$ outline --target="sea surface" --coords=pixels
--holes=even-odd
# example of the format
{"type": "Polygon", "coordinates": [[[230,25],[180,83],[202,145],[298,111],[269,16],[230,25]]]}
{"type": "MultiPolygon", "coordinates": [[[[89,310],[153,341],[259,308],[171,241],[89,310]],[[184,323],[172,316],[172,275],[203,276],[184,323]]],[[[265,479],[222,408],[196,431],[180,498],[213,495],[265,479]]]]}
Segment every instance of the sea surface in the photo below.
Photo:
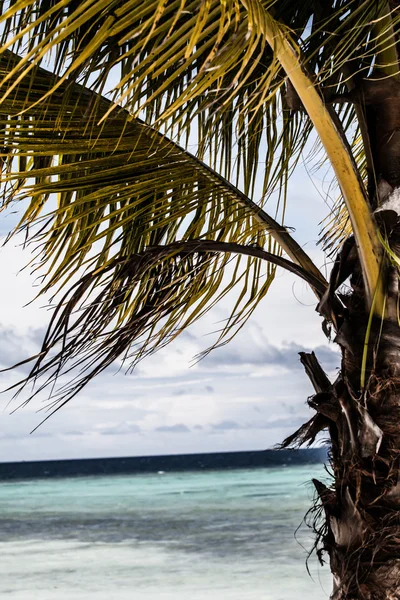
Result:
{"type": "Polygon", "coordinates": [[[331,580],[328,566],[318,567],[315,556],[309,563],[311,578],[306,569],[307,550],[312,546],[312,533],[304,526],[298,528],[313,498],[312,477],[327,479],[322,464],[304,466],[214,471],[64,478],[0,482],[0,597],[12,600],[286,600],[323,600],[329,597],[331,580]]]}

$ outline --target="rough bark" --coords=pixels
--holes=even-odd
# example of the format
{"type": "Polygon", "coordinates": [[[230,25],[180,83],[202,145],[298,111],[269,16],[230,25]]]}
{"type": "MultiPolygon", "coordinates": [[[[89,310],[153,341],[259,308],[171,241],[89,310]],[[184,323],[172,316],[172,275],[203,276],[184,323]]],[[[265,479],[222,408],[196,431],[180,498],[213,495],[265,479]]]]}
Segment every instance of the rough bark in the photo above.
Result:
{"type": "Polygon", "coordinates": [[[386,309],[384,318],[372,317],[366,307],[364,290],[355,241],[351,236],[345,243],[332,269],[329,289],[321,300],[317,309],[325,319],[324,330],[335,329],[335,342],[340,346],[342,354],[341,369],[336,381],[330,383],[313,354],[301,353],[301,360],[316,392],[307,402],[316,411],[312,419],[286,440],[283,445],[311,443],[321,430],[328,430],[331,443],[330,461],[335,483],[330,489],[318,481],[314,482],[326,522],[317,529],[319,553],[328,553],[334,582],[331,600],[400,600],[400,314],[399,285],[400,247],[400,82],[396,80],[377,80],[365,83],[363,93],[375,170],[375,185],[370,187],[370,204],[382,234],[391,249],[392,256],[387,256],[385,265],[386,309]],[[341,285],[350,277],[350,293],[340,293],[341,285]]]}
{"type": "MultiPolygon", "coordinates": [[[[344,307],[338,318],[339,325],[335,341],[340,345],[342,353],[341,372],[333,386],[331,401],[339,411],[330,419],[331,449],[331,461],[335,480],[334,489],[329,491],[318,490],[326,517],[326,527],[321,541],[330,558],[331,569],[334,577],[332,600],[398,600],[400,595],[400,345],[399,308],[399,276],[398,265],[388,259],[385,273],[387,300],[387,308],[384,318],[371,318],[365,308],[362,278],[354,247],[341,254],[337,271],[345,276],[351,274],[351,294],[341,297],[344,307]],[[368,334],[368,321],[372,325],[368,334]]],[[[400,145],[399,128],[400,87],[398,79],[387,79],[367,84],[368,122],[378,184],[370,201],[383,235],[388,241],[394,255],[400,256],[400,145]]],[[[338,277],[329,293],[332,297],[343,277],[338,277]]]]}
{"type": "MultiPolygon", "coordinates": [[[[332,444],[331,460],[335,479],[334,493],[320,495],[326,516],[326,530],[322,542],[329,555],[334,579],[333,600],[392,600],[400,598],[400,499],[399,468],[400,431],[400,333],[397,319],[389,317],[384,320],[374,318],[368,340],[366,336],[368,317],[364,309],[360,274],[354,269],[352,280],[353,293],[348,297],[345,314],[336,339],[342,350],[341,372],[333,387],[331,402],[337,409],[329,424],[332,444]],[[363,352],[367,353],[366,370],[362,387],[363,352]]],[[[397,270],[391,267],[387,275],[389,315],[394,313],[389,306],[397,301],[397,270]]]]}
{"type": "Polygon", "coordinates": [[[400,254],[400,81],[396,78],[375,78],[364,82],[360,95],[363,100],[374,167],[373,181],[369,187],[371,208],[375,213],[381,233],[392,250],[385,263],[386,309],[384,318],[372,317],[366,307],[364,290],[356,247],[353,237],[346,241],[332,269],[330,285],[317,309],[325,319],[324,332],[330,327],[336,331],[335,340],[342,352],[341,370],[335,382],[330,383],[313,354],[301,353],[301,360],[316,392],[308,402],[317,413],[294,434],[285,441],[283,445],[311,443],[321,429],[328,429],[331,443],[330,461],[335,483],[330,489],[318,481],[314,482],[325,519],[324,524],[317,529],[319,556],[324,552],[328,554],[334,582],[331,600],[400,600],[400,315],[399,282],[400,254]],[[350,277],[351,291],[344,295],[340,293],[340,285],[350,277]]]}
{"type": "MultiPolygon", "coordinates": [[[[366,348],[366,331],[369,316],[364,309],[360,272],[354,267],[352,278],[353,293],[342,300],[344,307],[336,340],[342,351],[341,371],[335,382],[331,384],[313,354],[301,353],[301,360],[316,392],[308,404],[316,410],[316,415],[284,444],[311,442],[321,429],[328,429],[331,440],[331,465],[334,476],[334,486],[330,489],[318,481],[314,482],[325,516],[325,524],[320,532],[319,547],[329,555],[334,584],[331,600],[398,600],[400,596],[400,477],[399,464],[400,442],[400,331],[397,319],[373,320],[367,347],[367,365],[364,388],[361,384],[363,355],[366,348]]],[[[397,289],[398,273],[393,267],[388,274],[388,287],[392,292],[390,301],[394,300],[393,291],[397,289]]]]}
{"type": "MultiPolygon", "coordinates": [[[[309,399],[309,405],[316,410],[316,415],[283,444],[312,442],[320,430],[328,429],[331,441],[331,465],[334,476],[334,485],[330,489],[318,481],[314,482],[325,517],[325,523],[319,531],[319,548],[329,555],[334,584],[331,600],[400,600],[400,473],[399,466],[400,444],[400,331],[398,319],[398,271],[396,266],[388,266],[386,275],[387,309],[385,319],[373,317],[369,335],[367,331],[370,316],[365,307],[362,279],[358,262],[354,255],[354,244],[351,239],[345,245],[332,271],[330,289],[319,305],[319,309],[326,317],[335,309],[338,329],[335,339],[342,351],[341,369],[336,381],[331,384],[318,362],[314,354],[301,353],[301,360],[314,387],[315,395],[309,399]],[[338,311],[331,298],[350,271],[352,292],[339,298],[343,307],[338,311]],[[365,352],[365,372],[363,376],[363,356],[365,352]]],[[[391,247],[400,256],[400,225],[395,225],[389,234],[391,247]]]]}

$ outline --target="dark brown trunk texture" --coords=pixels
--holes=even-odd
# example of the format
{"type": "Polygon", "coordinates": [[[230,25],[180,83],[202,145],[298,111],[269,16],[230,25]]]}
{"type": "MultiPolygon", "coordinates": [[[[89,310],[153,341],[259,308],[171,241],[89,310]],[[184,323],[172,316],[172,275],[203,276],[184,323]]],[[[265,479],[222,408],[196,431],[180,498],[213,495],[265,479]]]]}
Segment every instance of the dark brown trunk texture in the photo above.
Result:
{"type": "MultiPolygon", "coordinates": [[[[334,581],[331,600],[400,600],[400,338],[399,263],[387,256],[384,275],[387,294],[385,318],[371,317],[366,305],[357,249],[353,238],[349,238],[344,245],[332,271],[329,289],[317,308],[326,319],[324,332],[332,325],[335,330],[335,339],[342,351],[341,371],[334,383],[330,382],[313,354],[301,353],[301,359],[315,389],[315,395],[309,399],[309,405],[316,410],[315,416],[284,442],[285,446],[313,441],[319,431],[328,430],[331,442],[330,462],[334,478],[334,485],[328,488],[319,481],[314,481],[324,517],[322,525],[316,521],[318,555],[328,554],[334,581]],[[337,291],[350,276],[350,291],[345,294],[337,291]]],[[[367,103],[364,107],[375,168],[369,187],[371,207],[374,211],[383,236],[387,239],[394,255],[400,256],[400,85],[396,79],[365,81],[364,97],[367,103]]]]}
{"type": "MultiPolygon", "coordinates": [[[[331,600],[400,600],[400,473],[399,469],[400,437],[400,330],[397,318],[397,291],[398,271],[393,267],[388,269],[388,286],[391,292],[388,302],[388,313],[395,318],[373,318],[369,335],[367,335],[369,316],[366,312],[358,262],[354,261],[355,247],[349,240],[337,265],[339,271],[352,262],[352,293],[341,297],[344,307],[341,315],[337,315],[339,329],[335,339],[342,349],[341,371],[334,383],[330,382],[313,354],[301,353],[301,360],[316,392],[307,402],[317,412],[311,420],[285,441],[284,445],[296,443],[312,442],[319,431],[328,429],[331,441],[330,461],[335,483],[329,488],[315,479],[314,483],[324,515],[324,523],[316,525],[318,555],[328,554],[334,582],[331,600]],[[366,352],[365,382],[362,386],[363,356],[366,352]]],[[[320,309],[326,312],[329,301],[325,298],[320,309]]]]}
{"type": "Polygon", "coordinates": [[[318,414],[326,419],[331,439],[331,464],[335,482],[333,491],[314,481],[326,516],[325,526],[321,539],[322,545],[329,555],[334,581],[332,600],[400,600],[400,491],[399,468],[400,430],[400,333],[397,319],[373,320],[370,334],[367,338],[368,317],[363,309],[353,275],[353,295],[348,298],[348,312],[342,323],[336,339],[342,350],[341,372],[331,388],[318,391],[312,402],[318,414]],[[364,352],[368,355],[363,387],[362,365],[364,352]]]}

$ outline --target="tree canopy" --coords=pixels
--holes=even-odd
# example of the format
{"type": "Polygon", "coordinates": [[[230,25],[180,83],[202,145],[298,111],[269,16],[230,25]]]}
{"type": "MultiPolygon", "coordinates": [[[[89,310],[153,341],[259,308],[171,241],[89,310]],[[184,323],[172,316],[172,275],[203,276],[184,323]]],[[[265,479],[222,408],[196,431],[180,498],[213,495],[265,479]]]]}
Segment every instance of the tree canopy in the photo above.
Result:
{"type": "Polygon", "coordinates": [[[23,0],[3,5],[0,56],[0,122],[3,208],[24,206],[16,231],[24,231],[35,252],[31,267],[43,275],[42,293],[51,291],[58,300],[43,345],[24,384],[42,376],[34,394],[48,386],[51,391],[61,375],[72,375],[70,380],[51,395],[55,410],[79,391],[96,374],[120,357],[131,365],[170,341],[235,287],[237,300],[216,345],[227,342],[243,325],[271,286],[277,265],[290,269],[308,282],[321,300],[329,284],[284,225],[288,180],[314,130],[335,173],[341,191],[320,240],[333,253],[353,230],[360,257],[369,304],[382,311],[383,297],[380,282],[381,245],[371,211],[377,184],[374,156],[376,145],[367,128],[368,97],[379,92],[379,82],[398,73],[394,31],[400,15],[388,2],[373,0],[292,1],[250,0],[103,0],[23,0]],[[273,217],[267,213],[269,198],[278,190],[278,201],[273,217]]]}

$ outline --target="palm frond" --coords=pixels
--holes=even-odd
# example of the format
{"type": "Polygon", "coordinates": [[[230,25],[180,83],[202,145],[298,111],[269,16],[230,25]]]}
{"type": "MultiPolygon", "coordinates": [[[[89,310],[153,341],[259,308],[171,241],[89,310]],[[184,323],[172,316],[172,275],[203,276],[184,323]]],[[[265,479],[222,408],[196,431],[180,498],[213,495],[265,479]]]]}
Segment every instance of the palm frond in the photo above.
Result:
{"type": "MultiPolygon", "coordinates": [[[[220,274],[226,263],[226,257],[237,254],[259,259],[284,268],[301,277],[322,294],[326,288],[321,281],[290,261],[259,248],[211,240],[190,240],[147,249],[128,258],[116,258],[102,268],[89,272],[70,287],[53,313],[40,353],[30,359],[36,361],[27,377],[13,386],[21,392],[29,382],[39,379],[42,383],[29,396],[25,403],[47,388],[51,387],[51,401],[46,405],[51,414],[71,399],[98,374],[122,357],[128,371],[133,369],[140,360],[167,344],[185,328],[205,312],[210,302],[214,303],[231,289],[235,282],[244,277],[236,272],[227,285],[215,280],[214,274],[220,274]],[[63,381],[63,376],[67,376],[67,382],[63,381]]],[[[254,297],[246,303],[246,311],[251,315],[255,305],[266,293],[273,279],[271,272],[257,291],[253,289],[254,297]]],[[[240,326],[243,322],[243,314],[233,314],[229,326],[240,326]]],[[[218,339],[221,344],[225,335],[223,331],[218,339]]]]}
{"type": "MultiPolygon", "coordinates": [[[[350,47],[350,42],[347,48],[350,54],[343,53],[345,58],[334,67],[335,60],[332,60],[332,66],[341,74],[344,93],[343,98],[347,97],[350,103],[346,109],[346,121],[343,125],[343,130],[348,132],[349,141],[357,168],[364,185],[368,192],[370,203],[375,210],[374,200],[379,173],[375,172],[373,144],[369,136],[369,127],[367,121],[366,93],[363,84],[367,76],[373,79],[396,77],[399,72],[399,59],[396,48],[396,35],[398,38],[400,16],[398,10],[390,9],[389,2],[375,3],[361,2],[354,13],[350,16],[357,31],[368,33],[367,37],[358,40],[358,46],[350,47]],[[359,60],[355,60],[354,55],[357,51],[360,55],[359,60]]],[[[321,234],[321,242],[325,251],[332,255],[336,254],[346,238],[352,233],[352,226],[346,206],[342,196],[338,195],[330,214],[326,217],[321,234]]],[[[346,39],[350,40],[353,34],[346,17],[340,26],[337,15],[332,17],[334,29],[338,25],[345,36],[342,42],[346,49],[346,39]]],[[[339,94],[339,89],[334,93],[339,94]]]]}
{"type": "MultiPolygon", "coordinates": [[[[214,0],[206,2],[180,0],[168,3],[157,0],[138,1],[78,2],[52,0],[48,2],[23,2],[9,8],[3,15],[4,32],[2,38],[3,51],[8,48],[23,55],[23,60],[0,79],[0,96],[4,100],[20,77],[25,77],[36,64],[50,64],[55,73],[62,76],[46,94],[52,94],[64,80],[79,81],[99,94],[110,89],[110,82],[114,82],[115,91],[109,111],[122,104],[131,114],[145,119],[148,124],[165,124],[166,129],[188,140],[197,138],[200,156],[228,179],[240,185],[246,195],[252,195],[257,177],[259,162],[265,163],[263,188],[265,197],[275,188],[286,185],[287,170],[293,167],[307,139],[310,128],[304,115],[294,115],[285,109],[281,91],[285,76],[260,32],[251,29],[244,6],[235,0],[224,3],[214,0]]],[[[310,15],[309,6],[300,11],[292,11],[302,30],[310,15]]],[[[280,214],[283,221],[284,202],[280,214]]]]}
{"type": "MultiPolygon", "coordinates": [[[[45,110],[35,104],[36,96],[54,85],[55,75],[36,67],[26,79],[22,80],[2,106],[1,135],[3,170],[3,208],[16,201],[31,200],[20,222],[21,227],[52,222],[52,231],[44,249],[43,258],[55,255],[57,246],[62,247],[68,258],[64,267],[70,275],[71,261],[82,263],[84,253],[103,238],[107,237],[107,252],[123,239],[128,243],[129,236],[140,246],[126,249],[138,252],[144,246],[173,240],[181,223],[187,227],[182,239],[199,236],[204,228],[205,235],[233,236],[231,229],[220,232],[227,222],[250,239],[270,233],[292,260],[324,281],[322,276],[289,232],[242,192],[209,166],[137,118],[127,120],[127,111],[120,109],[109,122],[97,123],[111,103],[77,84],[63,84],[56,95],[47,102],[45,110]],[[57,194],[58,204],[43,214],[43,209],[52,194],[57,194]],[[33,105],[23,116],[19,114],[25,103],[33,105]],[[184,220],[192,213],[192,220],[184,220]]],[[[19,58],[6,52],[0,60],[0,75],[10,70],[19,58]]],[[[97,260],[106,260],[106,254],[97,253],[97,260]]],[[[61,270],[56,277],[66,274],[61,270]]]]}
{"type": "Polygon", "coordinates": [[[266,11],[262,11],[259,0],[246,0],[246,6],[273,49],[277,58],[287,74],[314,125],[334,171],[348,210],[357,245],[364,278],[366,293],[369,304],[376,298],[375,305],[379,313],[385,303],[380,272],[380,265],[382,258],[382,251],[366,194],[347,141],[338,126],[336,115],[329,110],[310,76],[305,72],[301,59],[296,48],[284,29],[266,11]]]}
{"type": "MultiPolygon", "coordinates": [[[[36,66],[13,90],[3,102],[0,118],[0,142],[3,167],[2,187],[3,207],[26,205],[16,232],[24,230],[37,252],[31,267],[45,274],[42,292],[70,289],[66,296],[59,301],[39,358],[28,379],[32,381],[49,370],[51,386],[61,373],[69,372],[82,362],[84,375],[77,385],[67,385],[69,399],[93,376],[125,353],[135,363],[143,356],[161,347],[206,312],[231,290],[237,287],[237,302],[216,343],[223,343],[242,327],[266,293],[274,277],[277,264],[306,279],[320,298],[327,285],[322,275],[290,234],[260,207],[210,167],[137,118],[128,119],[124,109],[114,111],[111,118],[99,123],[110,103],[77,84],[63,83],[46,101],[45,109],[35,102],[36,96],[53,87],[55,76],[36,66]],[[282,248],[288,253],[293,263],[279,256],[282,248]],[[30,106],[29,110],[21,114],[23,106],[30,106]]],[[[19,58],[5,52],[0,60],[0,74],[19,58]]],[[[48,386],[46,382],[38,386],[38,391],[48,386]]]]}
{"type": "MultiPolygon", "coordinates": [[[[4,206],[28,204],[19,224],[39,250],[31,266],[46,269],[43,291],[62,289],[83,273],[115,273],[133,257],[144,257],[149,248],[162,245],[171,249],[172,258],[160,257],[164,275],[151,263],[134,290],[119,291],[113,321],[122,324],[144,306],[147,297],[164,297],[163,277],[173,276],[173,289],[186,298],[186,321],[179,312],[157,312],[161,334],[154,346],[158,347],[208,309],[228,291],[237,286],[238,301],[219,342],[239,329],[269,288],[276,267],[251,254],[246,269],[237,257],[228,271],[230,279],[221,292],[224,269],[232,259],[229,253],[190,253],[177,259],[174,243],[226,243],[259,248],[277,257],[282,249],[308,274],[316,291],[327,282],[283,226],[288,176],[301,157],[313,126],[322,115],[329,127],[325,132],[325,146],[340,135],[356,196],[362,198],[363,180],[357,174],[344,136],[360,124],[362,114],[356,107],[333,112],[328,103],[353,102],[350,89],[355,78],[370,75],[375,65],[394,70],[393,38],[399,27],[400,15],[389,11],[385,0],[332,0],[328,2],[281,0],[204,0],[123,0],[22,0],[8,5],[1,15],[0,82],[0,130],[3,168],[2,193],[4,206]],[[274,189],[278,189],[280,200],[274,220],[262,208],[274,189]],[[187,147],[196,146],[196,157],[166,137],[165,132],[187,147]],[[263,190],[259,204],[250,200],[261,181],[263,190]],[[297,99],[294,107],[287,79],[291,79],[297,99]],[[39,67],[48,64],[53,76],[39,67]],[[185,297],[184,280],[192,293],[185,297]],[[100,96],[111,92],[111,102],[100,96]]],[[[156,339],[148,321],[136,322],[134,338],[156,339]]],[[[362,241],[373,272],[375,242],[368,247],[369,221],[365,219],[367,234],[362,241]]],[[[362,166],[365,141],[356,160],[362,166]]],[[[361,223],[351,206],[353,223],[361,223]]],[[[375,284],[367,272],[370,293],[375,284]]],[[[145,344],[136,356],[146,353],[145,344]]]]}
{"type": "MultiPolygon", "coordinates": [[[[273,189],[280,188],[280,220],[283,221],[288,175],[299,159],[312,129],[306,114],[292,111],[286,102],[285,72],[274,41],[269,45],[264,25],[266,19],[274,19],[276,31],[285,31],[301,51],[301,63],[326,99],[347,93],[352,78],[368,75],[376,64],[392,63],[395,56],[393,41],[400,17],[395,11],[389,12],[386,0],[333,0],[321,3],[310,0],[287,0],[277,3],[272,0],[232,0],[222,3],[217,0],[176,0],[167,3],[159,0],[123,0],[84,1],[24,0],[10,6],[3,14],[3,51],[9,48],[23,55],[23,59],[0,79],[0,94],[4,100],[14,87],[36,64],[49,62],[61,78],[36,101],[43,101],[67,81],[79,81],[100,93],[110,88],[110,82],[114,81],[114,101],[101,118],[105,119],[122,104],[129,113],[176,134],[179,138],[198,143],[199,155],[227,179],[234,180],[246,195],[252,195],[259,173],[260,158],[265,155],[263,198],[267,198],[273,189]]],[[[374,242],[366,255],[372,256],[367,270],[375,273],[373,253],[380,254],[374,242]]],[[[351,128],[361,113],[355,109],[345,128],[351,128]]],[[[360,245],[367,244],[373,230],[369,227],[360,245]]],[[[353,228],[358,211],[353,212],[353,228]]],[[[368,287],[374,287],[372,274],[368,287]]],[[[354,234],[359,237],[359,223],[354,234]]]]}

